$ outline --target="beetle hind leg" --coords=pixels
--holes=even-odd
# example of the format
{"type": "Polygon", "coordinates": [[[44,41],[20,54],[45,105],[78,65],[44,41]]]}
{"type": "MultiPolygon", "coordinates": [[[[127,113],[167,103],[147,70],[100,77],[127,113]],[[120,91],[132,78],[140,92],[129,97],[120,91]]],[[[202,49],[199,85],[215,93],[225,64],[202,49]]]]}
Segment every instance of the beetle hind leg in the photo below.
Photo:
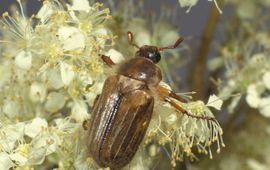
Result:
{"type": "Polygon", "coordinates": [[[200,119],[216,121],[217,120],[213,117],[205,116],[198,116],[193,114],[189,112],[185,109],[178,103],[174,100],[176,100],[183,103],[187,103],[188,101],[180,96],[179,96],[174,92],[162,86],[158,86],[158,93],[161,100],[167,102],[173,107],[182,113],[190,117],[200,119]]]}
{"type": "Polygon", "coordinates": [[[163,100],[167,98],[173,98],[183,103],[187,103],[188,101],[180,96],[178,95],[174,92],[160,85],[159,87],[158,85],[158,92],[161,99],[163,100]]]}

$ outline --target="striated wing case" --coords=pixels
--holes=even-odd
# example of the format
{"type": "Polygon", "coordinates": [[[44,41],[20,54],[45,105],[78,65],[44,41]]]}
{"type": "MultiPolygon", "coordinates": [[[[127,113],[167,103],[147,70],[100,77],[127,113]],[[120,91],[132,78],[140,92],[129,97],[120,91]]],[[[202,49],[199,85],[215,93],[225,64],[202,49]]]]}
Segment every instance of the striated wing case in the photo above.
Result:
{"type": "Polygon", "coordinates": [[[119,75],[114,76],[108,77],[104,84],[103,91],[94,106],[90,123],[88,142],[88,147],[93,158],[101,167],[109,167],[112,169],[119,169],[130,162],[137,150],[145,134],[152,116],[154,102],[154,98],[150,94],[144,82],[119,75]]]}

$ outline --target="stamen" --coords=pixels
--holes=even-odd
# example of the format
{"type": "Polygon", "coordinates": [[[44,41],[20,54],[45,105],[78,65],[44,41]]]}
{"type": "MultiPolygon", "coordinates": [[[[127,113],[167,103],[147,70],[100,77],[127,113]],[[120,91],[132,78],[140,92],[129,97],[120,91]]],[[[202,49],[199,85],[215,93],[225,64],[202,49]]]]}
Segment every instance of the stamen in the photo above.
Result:
{"type": "Polygon", "coordinates": [[[23,7],[21,1],[22,0],[17,0],[18,3],[20,8],[21,14],[24,20],[26,20],[25,13],[24,15],[23,7]]]}

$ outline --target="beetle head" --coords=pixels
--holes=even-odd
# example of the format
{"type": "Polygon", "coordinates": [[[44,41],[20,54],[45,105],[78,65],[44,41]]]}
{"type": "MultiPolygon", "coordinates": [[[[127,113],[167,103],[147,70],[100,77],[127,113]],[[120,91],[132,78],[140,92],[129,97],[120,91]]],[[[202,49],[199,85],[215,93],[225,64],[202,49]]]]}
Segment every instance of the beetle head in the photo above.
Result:
{"type": "Polygon", "coordinates": [[[145,45],[141,47],[140,47],[138,51],[136,52],[136,56],[143,57],[150,59],[153,63],[158,63],[160,61],[161,57],[160,53],[157,47],[155,46],[151,46],[145,45]]]}
{"type": "Polygon", "coordinates": [[[159,48],[155,46],[143,45],[145,46],[140,47],[136,44],[133,43],[133,34],[130,32],[128,32],[128,41],[130,45],[134,46],[139,49],[136,53],[136,56],[143,57],[150,59],[153,63],[157,63],[159,62],[161,58],[160,51],[162,51],[166,49],[175,49],[183,40],[182,38],[178,38],[174,45],[170,46],[164,47],[159,48]]]}

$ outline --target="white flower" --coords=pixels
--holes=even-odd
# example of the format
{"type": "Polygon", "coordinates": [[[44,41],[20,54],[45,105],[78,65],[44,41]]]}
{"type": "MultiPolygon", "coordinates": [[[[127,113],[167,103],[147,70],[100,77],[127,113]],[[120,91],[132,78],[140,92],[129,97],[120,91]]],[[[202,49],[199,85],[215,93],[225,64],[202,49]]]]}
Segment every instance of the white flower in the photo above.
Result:
{"type": "Polygon", "coordinates": [[[25,134],[30,137],[33,138],[37,136],[42,130],[42,129],[46,129],[48,127],[48,123],[47,123],[46,119],[43,119],[38,117],[34,119],[33,119],[31,123],[27,124],[26,123],[25,130],[25,134]]]}
{"type": "Polygon", "coordinates": [[[166,119],[165,121],[169,124],[172,124],[176,122],[177,118],[176,114],[170,114],[166,119]]]}
{"type": "Polygon", "coordinates": [[[258,108],[260,101],[261,103],[261,98],[260,97],[256,95],[248,94],[246,97],[246,101],[250,107],[254,108],[258,108]]]}
{"type": "Polygon", "coordinates": [[[16,141],[17,142],[23,140],[25,125],[24,123],[18,123],[14,125],[7,125],[0,129],[0,148],[5,151],[7,152],[11,152],[14,149],[16,141]]]}
{"type": "Polygon", "coordinates": [[[263,82],[265,86],[269,91],[270,89],[270,71],[266,72],[263,76],[263,82]]]}
{"type": "Polygon", "coordinates": [[[22,51],[19,52],[15,57],[15,64],[20,68],[25,70],[29,70],[31,68],[32,64],[32,54],[31,52],[22,50],[22,51]]]}
{"type": "Polygon", "coordinates": [[[89,103],[93,104],[94,101],[97,95],[101,93],[103,87],[103,83],[99,82],[97,84],[96,82],[94,86],[90,88],[90,92],[86,94],[87,99],[89,102],[89,103]]]}
{"type": "Polygon", "coordinates": [[[64,62],[60,62],[60,69],[62,81],[64,84],[65,85],[69,85],[73,79],[75,74],[73,70],[72,66],[64,62]]]}
{"type": "Polygon", "coordinates": [[[9,118],[13,118],[19,114],[19,112],[20,108],[19,103],[15,102],[17,101],[9,100],[8,99],[4,101],[3,111],[9,118]]]}
{"type": "Polygon", "coordinates": [[[151,37],[149,33],[145,30],[141,30],[140,32],[136,33],[136,37],[135,35],[134,40],[139,46],[147,45],[150,45],[151,43],[151,37]]]}
{"type": "Polygon", "coordinates": [[[261,98],[260,100],[260,92],[258,92],[258,84],[252,84],[248,86],[246,100],[249,106],[253,108],[258,108],[261,98]]]}
{"type": "Polygon", "coordinates": [[[71,8],[72,10],[76,10],[81,11],[89,12],[91,8],[89,5],[89,1],[87,0],[73,0],[73,2],[71,8]]]}
{"type": "Polygon", "coordinates": [[[118,63],[122,63],[120,62],[124,61],[124,57],[123,57],[122,53],[121,53],[118,51],[114,49],[110,49],[106,54],[108,56],[109,56],[112,61],[117,64],[118,63]]]}
{"type": "Polygon", "coordinates": [[[89,73],[85,71],[80,71],[78,75],[78,79],[79,78],[83,85],[84,86],[92,85],[93,84],[93,80],[90,74],[91,73],[89,73]]]}
{"type": "Polygon", "coordinates": [[[43,163],[45,159],[46,154],[48,146],[46,144],[46,147],[36,147],[35,144],[28,154],[28,164],[33,165],[39,165],[43,163]]]}
{"type": "Polygon", "coordinates": [[[55,68],[56,69],[50,69],[46,71],[47,76],[49,83],[49,85],[53,87],[55,89],[59,89],[63,87],[64,85],[63,80],[62,82],[61,74],[59,70],[55,68]]]}
{"type": "Polygon", "coordinates": [[[82,155],[78,155],[75,160],[74,163],[75,170],[76,169],[80,170],[78,169],[85,170],[90,170],[95,169],[93,166],[93,165],[89,159],[86,154],[80,154],[82,155]]]}
{"type": "Polygon", "coordinates": [[[218,57],[211,59],[208,63],[207,65],[210,71],[214,72],[215,71],[219,68],[223,66],[224,62],[223,58],[221,57],[218,57]]]}
{"type": "Polygon", "coordinates": [[[0,169],[3,170],[9,170],[12,166],[13,168],[14,164],[7,153],[3,152],[0,152],[0,169]]]}
{"type": "Polygon", "coordinates": [[[52,92],[48,95],[47,100],[47,101],[45,105],[45,109],[50,112],[52,113],[57,111],[63,107],[65,103],[65,96],[63,94],[56,92],[52,92]]]}
{"type": "Polygon", "coordinates": [[[106,40],[105,41],[104,37],[108,36],[108,31],[104,28],[98,28],[100,29],[95,29],[97,30],[93,31],[93,34],[95,34],[97,38],[97,44],[103,48],[105,44],[106,40]]]}
{"type": "Polygon", "coordinates": [[[247,165],[248,165],[250,169],[251,167],[251,170],[269,170],[269,167],[265,164],[261,163],[258,161],[254,159],[248,159],[247,161],[247,165]]]}
{"type": "Polygon", "coordinates": [[[178,32],[174,30],[169,30],[171,31],[168,31],[165,33],[164,34],[162,37],[160,44],[160,45],[164,46],[168,46],[169,43],[169,46],[172,42],[174,40],[179,37],[179,33],[178,32]]]}
{"type": "Polygon", "coordinates": [[[213,94],[214,95],[210,95],[210,96],[206,105],[206,106],[216,108],[214,109],[221,110],[221,105],[222,107],[223,102],[220,98],[213,94]]]}
{"type": "Polygon", "coordinates": [[[183,7],[188,7],[193,6],[197,4],[198,0],[179,0],[180,6],[183,7]]]}
{"type": "Polygon", "coordinates": [[[258,105],[261,114],[266,117],[270,117],[270,97],[264,97],[266,98],[261,98],[259,105],[259,107],[258,105]]]}
{"type": "MultiPolygon", "coordinates": [[[[36,165],[41,165],[36,168],[50,167],[64,161],[64,169],[74,168],[78,155],[82,156],[85,149],[83,144],[86,131],[84,131],[81,122],[89,118],[88,109],[88,100],[83,100],[85,95],[96,96],[101,90],[104,80],[104,66],[98,54],[106,53],[104,49],[106,40],[112,40],[112,36],[108,35],[108,31],[103,22],[109,18],[109,9],[101,9],[101,4],[97,3],[89,6],[89,0],[74,0],[71,6],[57,0],[45,0],[42,7],[37,14],[30,18],[24,15],[21,0],[18,0],[21,13],[17,12],[11,15],[5,13],[1,19],[0,24],[1,39],[0,56],[1,60],[0,73],[0,118],[0,170],[33,168],[36,165]],[[63,110],[65,115],[58,114],[65,105],[66,101],[73,101],[70,109],[63,110]],[[70,164],[66,167],[66,161],[70,164]]],[[[94,163],[83,157],[86,163],[81,167],[91,169],[87,166],[94,163]]],[[[121,60],[121,55],[114,56],[116,62],[121,60]]],[[[76,166],[80,167],[80,160],[76,166]]]]}
{"type": "Polygon", "coordinates": [[[83,34],[78,28],[69,26],[63,26],[58,29],[59,40],[60,40],[62,44],[62,48],[67,51],[69,51],[81,49],[85,48],[85,38],[83,34]]]}
{"type": "Polygon", "coordinates": [[[19,153],[13,153],[9,155],[11,159],[21,166],[24,166],[28,160],[26,157],[19,153]]]}
{"type": "Polygon", "coordinates": [[[60,118],[59,118],[55,120],[56,126],[56,128],[63,132],[64,133],[74,133],[78,127],[78,126],[81,127],[81,123],[76,123],[69,118],[64,118],[66,119],[60,118]]]}
{"type": "Polygon", "coordinates": [[[241,3],[237,9],[237,13],[240,18],[245,19],[251,19],[255,17],[256,15],[255,16],[256,12],[256,5],[255,5],[253,0],[246,0],[245,2],[241,2],[240,0],[240,4],[241,3]]]}
{"type": "Polygon", "coordinates": [[[45,100],[46,96],[46,86],[45,88],[44,84],[35,82],[31,85],[30,90],[30,95],[29,93],[30,99],[34,102],[43,102],[45,100]]]}
{"type": "Polygon", "coordinates": [[[83,121],[88,119],[90,115],[87,111],[87,105],[84,101],[80,100],[75,100],[72,104],[72,106],[71,117],[75,119],[78,122],[83,122],[83,121]]]}
{"type": "MultiPolygon", "coordinates": [[[[45,132],[41,134],[36,138],[33,141],[33,147],[34,149],[41,148],[45,148],[46,150],[45,155],[48,155],[55,152],[57,150],[60,143],[60,139],[53,131],[51,132],[45,132]]],[[[43,150],[42,153],[44,153],[43,150]]]]}
{"type": "Polygon", "coordinates": [[[189,12],[192,6],[196,5],[198,1],[199,0],[178,0],[181,7],[189,7],[187,11],[185,12],[189,12]]]}
{"type": "Polygon", "coordinates": [[[46,21],[53,13],[54,12],[52,7],[50,3],[48,1],[44,1],[43,5],[37,14],[36,17],[40,19],[42,23],[46,22],[46,21]]]}

